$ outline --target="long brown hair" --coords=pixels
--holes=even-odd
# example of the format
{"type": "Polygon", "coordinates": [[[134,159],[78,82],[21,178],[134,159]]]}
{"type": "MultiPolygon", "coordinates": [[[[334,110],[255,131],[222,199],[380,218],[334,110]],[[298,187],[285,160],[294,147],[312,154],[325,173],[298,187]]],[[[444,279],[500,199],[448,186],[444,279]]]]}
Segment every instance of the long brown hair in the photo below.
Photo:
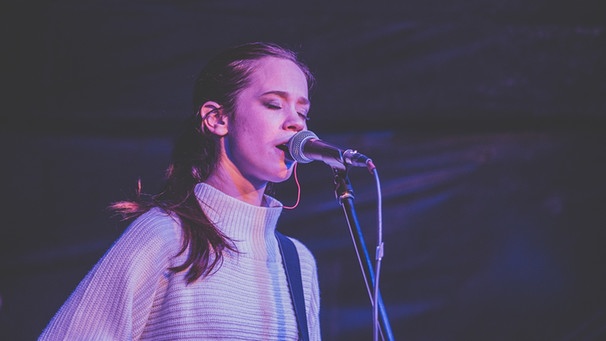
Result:
{"type": "Polygon", "coordinates": [[[135,200],[112,203],[109,207],[125,219],[136,218],[153,207],[158,207],[175,214],[179,217],[183,233],[183,240],[181,248],[177,256],[189,249],[188,257],[183,264],[169,269],[175,273],[190,269],[185,276],[188,284],[215,271],[223,260],[223,253],[227,251],[237,251],[234,243],[217,229],[204,213],[194,193],[194,187],[199,183],[205,181],[217,165],[219,156],[219,144],[216,136],[202,128],[201,107],[207,100],[219,103],[226,115],[233,115],[237,96],[250,83],[250,76],[254,70],[255,62],[265,57],[275,57],[289,60],[298,65],[305,75],[310,90],[314,82],[314,78],[306,65],[300,61],[293,51],[272,43],[255,42],[241,45],[226,50],[209,61],[196,79],[193,98],[194,112],[186,121],[174,144],[171,161],[166,173],[166,180],[163,190],[158,194],[150,196],[142,195],[139,187],[135,200]]]}

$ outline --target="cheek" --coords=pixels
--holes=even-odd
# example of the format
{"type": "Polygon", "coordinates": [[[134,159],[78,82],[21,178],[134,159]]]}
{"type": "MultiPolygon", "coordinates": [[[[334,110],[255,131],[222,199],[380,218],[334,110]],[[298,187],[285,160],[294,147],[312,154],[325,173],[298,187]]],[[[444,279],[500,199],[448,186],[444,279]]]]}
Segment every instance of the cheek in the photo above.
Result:
{"type": "Polygon", "coordinates": [[[226,136],[229,148],[227,151],[230,156],[234,161],[238,159],[243,160],[248,160],[258,154],[259,154],[258,148],[261,140],[260,138],[259,131],[254,126],[251,125],[247,126],[240,126],[236,129],[231,130],[229,134],[226,136]]]}
{"type": "Polygon", "coordinates": [[[238,111],[232,121],[231,129],[233,134],[244,135],[254,134],[256,131],[260,130],[269,118],[262,115],[262,113],[256,112],[253,110],[249,110],[245,111],[238,111]]]}

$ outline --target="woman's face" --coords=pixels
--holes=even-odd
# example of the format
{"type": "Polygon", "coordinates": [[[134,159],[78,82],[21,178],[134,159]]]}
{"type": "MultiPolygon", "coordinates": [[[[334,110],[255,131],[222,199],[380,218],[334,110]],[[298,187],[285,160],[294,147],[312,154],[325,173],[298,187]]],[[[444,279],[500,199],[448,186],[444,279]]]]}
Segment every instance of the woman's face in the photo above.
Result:
{"type": "Polygon", "coordinates": [[[280,182],[289,178],[292,172],[293,161],[286,160],[284,151],[278,147],[285,144],[296,132],[306,129],[306,116],[309,110],[308,87],[305,75],[297,65],[289,60],[271,57],[266,57],[256,62],[255,68],[250,77],[249,85],[240,92],[236,99],[235,112],[229,123],[228,133],[225,137],[227,157],[244,178],[256,186],[263,186],[268,182],[280,182]]]}

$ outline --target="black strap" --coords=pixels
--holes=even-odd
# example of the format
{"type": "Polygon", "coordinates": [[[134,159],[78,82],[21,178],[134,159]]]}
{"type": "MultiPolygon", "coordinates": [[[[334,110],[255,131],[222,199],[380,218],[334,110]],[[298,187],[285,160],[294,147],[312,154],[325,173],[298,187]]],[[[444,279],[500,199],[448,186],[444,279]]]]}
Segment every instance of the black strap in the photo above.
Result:
{"type": "Polygon", "coordinates": [[[301,274],[300,263],[296,247],[290,239],[277,231],[275,233],[277,238],[284,265],[286,275],[293,303],[299,331],[299,339],[305,341],[309,340],[308,330],[301,274]]]}

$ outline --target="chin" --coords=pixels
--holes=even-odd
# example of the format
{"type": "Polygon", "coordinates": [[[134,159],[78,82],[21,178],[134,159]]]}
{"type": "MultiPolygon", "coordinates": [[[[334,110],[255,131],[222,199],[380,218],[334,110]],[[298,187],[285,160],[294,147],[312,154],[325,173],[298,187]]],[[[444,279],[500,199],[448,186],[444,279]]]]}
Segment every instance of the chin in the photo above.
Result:
{"type": "Polygon", "coordinates": [[[270,182],[276,183],[280,183],[285,181],[289,179],[292,175],[293,171],[291,170],[294,168],[290,167],[281,171],[275,176],[273,178],[270,182]]]}
{"type": "Polygon", "coordinates": [[[280,183],[285,181],[289,179],[290,178],[290,174],[289,172],[288,176],[281,177],[277,177],[273,178],[270,182],[275,183],[280,183]]]}

